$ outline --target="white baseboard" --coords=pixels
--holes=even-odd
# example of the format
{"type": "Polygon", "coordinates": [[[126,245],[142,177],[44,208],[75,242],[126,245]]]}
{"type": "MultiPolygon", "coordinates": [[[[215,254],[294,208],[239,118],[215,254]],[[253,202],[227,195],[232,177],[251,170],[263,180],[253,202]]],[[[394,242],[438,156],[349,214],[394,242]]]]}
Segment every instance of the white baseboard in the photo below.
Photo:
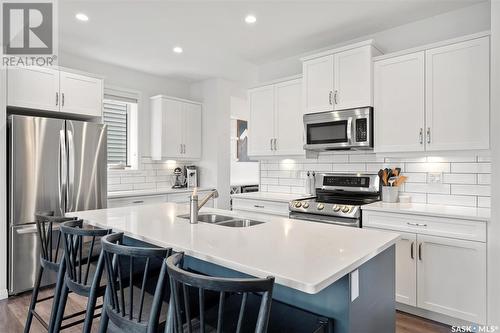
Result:
{"type": "Polygon", "coordinates": [[[445,324],[451,326],[465,326],[472,325],[473,323],[445,315],[430,311],[418,308],[404,304],[396,303],[396,309],[401,311],[415,315],[421,317],[445,324]]]}
{"type": "Polygon", "coordinates": [[[3,289],[1,290],[0,291],[0,300],[7,299],[8,297],[8,291],[7,289],[3,289]]]}

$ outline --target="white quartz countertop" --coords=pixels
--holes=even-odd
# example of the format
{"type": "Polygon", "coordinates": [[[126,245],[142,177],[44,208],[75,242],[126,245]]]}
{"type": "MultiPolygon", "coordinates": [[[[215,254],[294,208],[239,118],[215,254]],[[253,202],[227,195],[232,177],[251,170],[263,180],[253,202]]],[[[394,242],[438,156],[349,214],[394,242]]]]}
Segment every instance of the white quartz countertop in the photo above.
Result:
{"type": "MultiPolygon", "coordinates": [[[[121,198],[140,196],[147,196],[167,194],[184,193],[189,193],[194,190],[191,188],[171,189],[166,188],[166,189],[141,190],[118,191],[108,192],[108,199],[121,198]]],[[[198,188],[198,191],[207,191],[213,188],[198,188]]]]}
{"type": "Polygon", "coordinates": [[[270,192],[262,192],[253,192],[237,194],[233,194],[231,197],[233,198],[250,199],[266,201],[285,202],[289,202],[293,200],[298,200],[300,199],[312,197],[311,195],[303,194],[276,193],[270,192]]]}
{"type": "Polygon", "coordinates": [[[487,221],[490,219],[490,209],[485,208],[465,207],[445,205],[414,203],[392,203],[377,202],[362,206],[362,210],[369,211],[376,211],[400,213],[406,214],[423,215],[461,219],[487,221]]]}
{"type": "MultiPolygon", "coordinates": [[[[187,255],[231,269],[257,277],[274,276],[277,283],[306,293],[315,294],[357,268],[394,244],[399,239],[399,234],[390,232],[346,227],[320,223],[316,223],[273,216],[265,217],[260,220],[266,223],[244,228],[233,228],[206,223],[190,224],[188,220],[176,216],[188,213],[188,205],[178,205],[173,202],[147,205],[115,208],[69,213],[68,215],[77,216],[96,226],[124,232],[128,236],[162,247],[171,247],[176,251],[184,251],[187,255]]],[[[199,213],[215,212],[224,215],[241,216],[229,211],[204,208],[199,213]]]]}

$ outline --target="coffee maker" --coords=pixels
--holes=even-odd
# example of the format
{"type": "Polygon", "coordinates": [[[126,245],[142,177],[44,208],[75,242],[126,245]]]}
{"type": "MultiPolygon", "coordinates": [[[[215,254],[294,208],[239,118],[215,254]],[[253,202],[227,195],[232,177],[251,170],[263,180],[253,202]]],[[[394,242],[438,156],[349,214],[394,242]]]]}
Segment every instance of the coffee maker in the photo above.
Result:
{"type": "Polygon", "coordinates": [[[198,187],[198,174],[197,167],[192,165],[193,166],[186,166],[186,179],[187,187],[190,188],[198,187]]]}

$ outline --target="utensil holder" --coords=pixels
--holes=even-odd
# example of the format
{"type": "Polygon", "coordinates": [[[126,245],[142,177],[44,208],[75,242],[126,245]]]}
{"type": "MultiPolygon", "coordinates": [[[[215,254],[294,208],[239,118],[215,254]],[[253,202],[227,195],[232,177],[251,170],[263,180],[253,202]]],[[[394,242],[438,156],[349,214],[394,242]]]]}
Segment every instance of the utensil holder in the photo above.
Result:
{"type": "Polygon", "coordinates": [[[382,201],[385,202],[394,203],[398,202],[399,192],[399,187],[395,186],[382,186],[382,201]]]}

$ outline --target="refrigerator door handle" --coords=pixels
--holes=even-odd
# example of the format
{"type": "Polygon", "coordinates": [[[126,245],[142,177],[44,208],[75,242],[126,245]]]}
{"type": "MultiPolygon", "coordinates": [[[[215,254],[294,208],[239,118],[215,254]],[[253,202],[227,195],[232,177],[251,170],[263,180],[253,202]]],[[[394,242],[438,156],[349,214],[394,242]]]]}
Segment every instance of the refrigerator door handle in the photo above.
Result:
{"type": "Polygon", "coordinates": [[[67,189],[67,153],[65,135],[65,131],[60,129],[59,138],[60,138],[59,145],[59,152],[58,171],[59,191],[58,195],[59,195],[60,210],[60,215],[63,216],[65,212],[66,208],[67,199],[66,195],[67,189]]]}
{"type": "Polygon", "coordinates": [[[37,227],[35,226],[31,227],[26,227],[20,228],[15,231],[18,234],[28,234],[37,233],[38,231],[37,227]]]}
{"type": "Polygon", "coordinates": [[[66,211],[71,212],[75,209],[74,204],[75,201],[74,196],[74,180],[75,176],[74,172],[75,168],[75,151],[73,133],[70,129],[67,130],[68,140],[68,160],[67,158],[68,164],[68,197],[66,211]]]}

